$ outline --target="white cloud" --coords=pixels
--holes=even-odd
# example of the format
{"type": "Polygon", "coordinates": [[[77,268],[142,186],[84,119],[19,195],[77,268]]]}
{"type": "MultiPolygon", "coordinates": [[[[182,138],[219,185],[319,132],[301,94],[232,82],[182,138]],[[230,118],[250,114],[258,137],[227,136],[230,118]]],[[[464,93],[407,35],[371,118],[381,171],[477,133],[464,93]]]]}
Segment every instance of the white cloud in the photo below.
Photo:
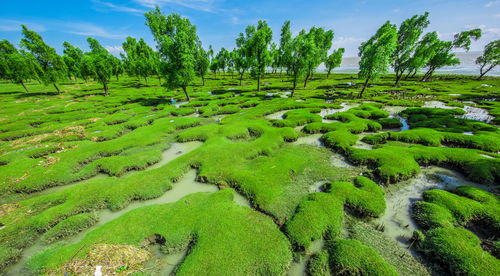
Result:
{"type": "Polygon", "coordinates": [[[21,25],[22,24],[26,25],[27,28],[37,32],[42,32],[47,30],[46,27],[36,23],[28,22],[25,21],[23,22],[15,20],[1,19],[0,20],[0,31],[20,31],[22,30],[21,25]]]}
{"type": "Polygon", "coordinates": [[[93,8],[96,10],[102,10],[103,8],[109,10],[120,12],[134,13],[141,14],[145,12],[145,11],[137,9],[124,6],[116,5],[112,3],[96,0],[91,0],[95,5],[96,3],[96,7],[93,8]]]}
{"type": "Polygon", "coordinates": [[[499,17],[500,17],[500,14],[497,14],[494,16],[499,17]]]}
{"type": "Polygon", "coordinates": [[[490,7],[500,4],[500,0],[496,0],[498,1],[491,1],[486,4],[485,7],[489,8],[490,7]]]}
{"type": "Polygon", "coordinates": [[[215,0],[133,0],[143,6],[150,8],[154,8],[156,6],[162,7],[170,4],[177,5],[184,7],[207,12],[215,12],[214,3],[215,5],[215,0]]]}
{"type": "Polygon", "coordinates": [[[107,45],[109,46],[104,46],[105,49],[110,53],[116,56],[119,56],[120,53],[124,53],[123,47],[121,46],[111,46],[107,45]]]}
{"type": "Polygon", "coordinates": [[[87,23],[86,22],[82,23],[67,23],[66,25],[70,30],[65,31],[65,32],[73,34],[85,36],[89,36],[102,37],[112,39],[119,39],[124,38],[127,36],[125,34],[121,34],[111,33],[104,29],[91,23],[87,23]]]}
{"type": "Polygon", "coordinates": [[[392,10],[394,13],[399,13],[400,11],[400,9],[398,8],[396,8],[392,10]]]}

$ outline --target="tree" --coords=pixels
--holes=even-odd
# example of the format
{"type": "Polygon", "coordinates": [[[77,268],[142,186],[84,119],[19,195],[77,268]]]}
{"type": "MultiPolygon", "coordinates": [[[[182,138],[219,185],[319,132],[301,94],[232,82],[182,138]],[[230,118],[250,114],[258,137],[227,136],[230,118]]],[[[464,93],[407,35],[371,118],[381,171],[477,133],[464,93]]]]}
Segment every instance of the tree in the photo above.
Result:
{"type": "Polygon", "coordinates": [[[90,78],[94,76],[93,65],[93,61],[89,53],[84,53],[84,55],[83,55],[80,67],[80,77],[84,79],[84,80],[86,83],[89,79],[90,78]]]}
{"type": "Polygon", "coordinates": [[[361,59],[359,63],[360,70],[358,74],[358,77],[365,80],[363,87],[358,97],[362,97],[365,90],[370,80],[375,80],[379,78],[381,74],[386,73],[390,64],[392,54],[393,54],[397,44],[397,27],[388,21],[378,29],[375,35],[371,37],[368,41],[362,43],[359,49],[359,55],[361,59]]]}
{"type": "Polygon", "coordinates": [[[396,76],[395,85],[398,85],[401,78],[406,71],[410,69],[410,63],[414,52],[418,44],[418,41],[424,30],[429,24],[428,14],[427,12],[423,15],[416,15],[403,21],[399,28],[398,32],[398,36],[397,45],[395,50],[393,54],[393,66],[396,76]]]}
{"type": "Polygon", "coordinates": [[[216,75],[219,68],[218,60],[216,59],[212,59],[211,64],[210,62],[209,68],[214,74],[214,79],[217,79],[217,75],[216,75]]]}
{"type": "Polygon", "coordinates": [[[199,39],[196,33],[196,27],[190,23],[189,19],[183,18],[178,14],[173,13],[167,16],[162,13],[158,7],[145,14],[146,18],[146,23],[150,28],[157,44],[162,59],[166,61],[164,68],[167,86],[170,88],[182,87],[188,101],[191,100],[187,91],[187,86],[191,84],[195,77],[196,53],[198,50],[199,39]]]}
{"type": "Polygon", "coordinates": [[[332,30],[326,31],[322,28],[312,27],[307,35],[312,37],[312,40],[310,40],[312,48],[309,55],[305,56],[306,60],[306,76],[304,80],[304,87],[307,87],[307,82],[312,76],[319,65],[326,60],[328,51],[331,47],[334,34],[332,30]]]}
{"type": "Polygon", "coordinates": [[[254,26],[247,26],[246,31],[245,29],[245,34],[240,33],[238,38],[236,40],[236,44],[237,48],[235,50],[234,58],[235,68],[238,72],[240,76],[240,87],[242,84],[242,80],[246,71],[252,66],[254,60],[252,54],[251,46],[249,42],[250,38],[252,37],[255,30],[254,26]]]}
{"type": "Polygon", "coordinates": [[[290,20],[286,20],[283,25],[281,29],[281,32],[280,43],[278,51],[279,59],[280,75],[281,76],[282,71],[282,67],[286,66],[286,64],[290,61],[291,55],[290,50],[291,48],[289,44],[291,43],[292,38],[292,34],[290,28],[290,20]]]}
{"type": "Polygon", "coordinates": [[[209,54],[205,51],[200,43],[198,46],[198,50],[196,53],[196,67],[195,65],[196,74],[202,78],[203,86],[205,85],[205,80],[204,76],[205,76],[208,70],[209,64],[210,66],[209,54]]]}
{"type": "Polygon", "coordinates": [[[450,41],[445,41],[437,40],[433,46],[434,55],[427,61],[426,65],[428,68],[428,70],[420,81],[427,81],[432,75],[435,70],[445,66],[452,66],[460,64],[460,60],[456,57],[454,53],[451,52],[453,48],[453,43],[450,41]]]}
{"type": "Polygon", "coordinates": [[[438,37],[437,32],[430,32],[425,35],[418,43],[413,55],[408,62],[408,67],[407,71],[408,71],[406,78],[407,78],[411,75],[415,76],[418,71],[425,66],[428,62],[435,54],[439,41],[438,37]]]}
{"type": "Polygon", "coordinates": [[[303,29],[299,34],[299,35],[292,39],[285,50],[289,53],[286,64],[287,70],[292,76],[292,81],[293,85],[292,90],[291,97],[293,97],[296,87],[297,82],[306,74],[307,70],[307,57],[313,55],[316,50],[313,36],[309,35],[303,29]]]}
{"type": "Polygon", "coordinates": [[[162,68],[162,63],[160,55],[157,51],[153,51],[152,54],[151,60],[152,70],[153,72],[157,77],[159,81],[159,85],[162,86],[161,78],[162,68]]]}
{"type": "Polygon", "coordinates": [[[272,29],[268,26],[266,21],[259,20],[258,25],[256,29],[252,34],[248,42],[249,44],[254,62],[252,62],[251,72],[251,76],[257,80],[257,90],[260,91],[260,81],[265,72],[266,65],[269,64],[270,55],[269,51],[269,47],[272,39],[272,29]]]}
{"type": "Polygon", "coordinates": [[[113,74],[113,56],[103,47],[100,44],[96,39],[89,37],[88,36],[87,41],[91,50],[88,55],[92,64],[91,69],[94,77],[97,81],[103,85],[104,93],[106,97],[108,94],[108,84],[113,74]]]}
{"type": "Polygon", "coordinates": [[[454,41],[442,41],[436,38],[433,42],[432,47],[432,52],[426,64],[425,64],[428,68],[428,70],[424,76],[420,81],[426,81],[430,79],[434,71],[445,66],[454,66],[460,64],[460,61],[452,51],[455,48],[463,48],[469,51],[471,42],[472,39],[476,40],[480,38],[482,33],[480,29],[475,29],[459,33],[454,36],[454,41]]]}
{"type": "Polygon", "coordinates": [[[270,56],[271,56],[269,65],[272,69],[272,74],[276,73],[276,72],[279,67],[279,51],[278,51],[276,43],[272,42],[274,43],[271,43],[270,56]]]}
{"type": "Polygon", "coordinates": [[[123,73],[123,65],[122,61],[118,58],[112,55],[111,54],[112,64],[112,76],[113,74],[116,78],[118,82],[119,80],[119,75],[123,73]]]}
{"type": "Polygon", "coordinates": [[[477,40],[482,37],[482,33],[481,29],[476,28],[478,29],[473,29],[468,31],[464,31],[456,34],[454,36],[453,47],[458,48],[463,48],[467,51],[471,50],[470,49],[471,41],[472,39],[477,40]]]}
{"type": "Polygon", "coordinates": [[[217,61],[217,65],[218,65],[220,70],[222,70],[223,74],[223,78],[225,78],[225,68],[227,67],[229,60],[229,53],[223,46],[220,51],[217,54],[215,58],[217,61]]]}
{"type": "Polygon", "coordinates": [[[75,80],[80,74],[80,67],[83,56],[83,51],[79,48],[74,46],[67,42],[64,42],[63,45],[64,48],[63,53],[64,53],[63,58],[64,62],[66,65],[68,69],[68,76],[71,81],[71,76],[75,77],[75,80]]]}
{"type": "Polygon", "coordinates": [[[328,57],[325,62],[325,65],[327,69],[327,80],[332,70],[333,69],[339,67],[342,62],[342,58],[345,51],[345,49],[343,48],[339,48],[339,49],[335,51],[329,56],[328,57]]]}
{"type": "Polygon", "coordinates": [[[0,77],[11,81],[17,84],[21,84],[27,93],[29,92],[25,84],[25,82],[31,78],[37,78],[37,73],[35,67],[35,65],[30,58],[26,56],[23,52],[19,52],[10,42],[4,39],[5,40],[0,41],[0,77]]]}
{"type": "Polygon", "coordinates": [[[124,63],[125,71],[126,71],[128,75],[133,76],[139,77],[138,68],[139,57],[137,55],[137,41],[136,39],[129,36],[128,36],[125,41],[122,45],[123,50],[125,51],[126,55],[120,54],[124,63]]]}
{"type": "Polygon", "coordinates": [[[477,80],[481,80],[483,76],[497,66],[500,65],[500,40],[496,40],[487,44],[485,47],[483,55],[479,57],[476,60],[476,65],[477,63],[480,67],[480,75],[477,80]]]}
{"type": "Polygon", "coordinates": [[[46,85],[52,84],[60,95],[61,92],[57,85],[60,81],[64,80],[67,75],[67,68],[63,60],[63,58],[56,53],[55,49],[46,44],[41,36],[34,31],[28,29],[25,25],[21,25],[22,27],[23,38],[21,40],[21,45],[31,53],[38,64],[37,66],[40,70],[40,80],[46,85]]]}
{"type": "Polygon", "coordinates": [[[153,51],[151,47],[148,46],[142,38],[138,40],[138,42],[135,50],[137,58],[137,63],[136,63],[138,75],[142,77],[146,82],[148,85],[148,81],[147,77],[151,74],[153,73],[154,57],[153,51]]]}

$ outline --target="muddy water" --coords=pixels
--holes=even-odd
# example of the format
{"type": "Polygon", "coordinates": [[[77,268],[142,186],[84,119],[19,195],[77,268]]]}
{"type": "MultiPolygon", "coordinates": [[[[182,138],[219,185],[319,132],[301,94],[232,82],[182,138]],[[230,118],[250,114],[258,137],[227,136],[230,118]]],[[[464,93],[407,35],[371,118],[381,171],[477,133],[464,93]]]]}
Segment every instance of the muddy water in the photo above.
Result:
{"type": "Polygon", "coordinates": [[[450,190],[463,185],[468,185],[475,186],[484,189],[489,187],[468,181],[463,176],[456,172],[447,169],[436,167],[424,168],[416,178],[389,186],[386,192],[386,213],[380,218],[374,222],[384,225],[384,234],[398,241],[400,245],[406,248],[409,245],[408,240],[412,235],[413,231],[418,228],[415,223],[411,218],[411,208],[414,203],[423,199],[422,196],[424,191],[432,189],[441,189],[450,190]]]}
{"type": "Polygon", "coordinates": [[[403,126],[399,129],[395,131],[404,131],[409,129],[410,128],[408,124],[407,119],[400,116],[399,113],[407,109],[407,107],[399,106],[387,106],[383,108],[383,110],[389,113],[389,118],[393,118],[399,120],[402,124],[403,126]]]}
{"type": "Polygon", "coordinates": [[[360,104],[358,103],[341,103],[342,108],[338,109],[329,108],[327,109],[322,109],[319,115],[322,117],[323,117],[324,123],[325,121],[327,123],[331,121],[325,119],[324,117],[328,115],[346,111],[352,108],[360,106],[360,104]]]}
{"type": "Polygon", "coordinates": [[[291,265],[287,273],[288,276],[301,276],[306,275],[306,268],[311,256],[316,253],[320,252],[322,249],[324,245],[324,241],[325,240],[321,239],[315,241],[311,243],[310,247],[303,253],[300,260],[298,261],[294,261],[291,265]]]}
{"type": "Polygon", "coordinates": [[[311,134],[313,135],[304,136],[300,137],[295,141],[290,144],[297,145],[307,145],[318,146],[318,147],[322,146],[320,139],[322,135],[323,134],[311,134]]]}
{"type": "Polygon", "coordinates": [[[351,147],[357,148],[371,150],[373,149],[373,145],[368,144],[362,141],[361,140],[366,136],[376,134],[375,132],[363,132],[358,135],[358,141],[351,147]]]}
{"type": "MultiPolygon", "coordinates": [[[[463,114],[465,115],[457,116],[457,118],[461,118],[480,121],[488,123],[495,118],[493,116],[489,115],[487,110],[485,109],[466,105],[462,109],[467,113],[463,114]]],[[[423,107],[441,108],[446,109],[450,109],[459,108],[457,107],[446,106],[445,103],[437,101],[430,101],[424,103],[423,107]]]]}
{"type": "Polygon", "coordinates": [[[290,110],[284,110],[282,111],[276,112],[265,116],[265,118],[269,119],[280,120],[284,118],[282,117],[284,113],[288,112],[290,110]]]}
{"type": "MultiPolygon", "coordinates": [[[[71,243],[76,243],[80,241],[91,231],[117,218],[130,211],[138,208],[155,204],[163,204],[175,202],[187,195],[200,192],[207,192],[212,193],[219,190],[217,186],[196,182],[196,172],[194,169],[187,172],[179,182],[173,184],[172,189],[166,192],[160,197],[153,199],[141,201],[134,201],[125,208],[115,212],[108,209],[105,209],[97,211],[99,221],[93,226],[73,236],[66,239],[66,242],[71,243]]],[[[48,247],[38,240],[34,245],[24,250],[20,261],[9,270],[8,275],[20,275],[25,274],[24,265],[28,259],[36,253],[41,252],[48,247]]]]}
{"type": "Polygon", "coordinates": [[[148,261],[145,265],[145,271],[150,271],[154,275],[171,275],[175,268],[182,263],[185,258],[187,254],[187,249],[177,253],[169,254],[164,254],[161,250],[159,245],[154,245],[151,249],[153,255],[152,259],[148,261]]]}

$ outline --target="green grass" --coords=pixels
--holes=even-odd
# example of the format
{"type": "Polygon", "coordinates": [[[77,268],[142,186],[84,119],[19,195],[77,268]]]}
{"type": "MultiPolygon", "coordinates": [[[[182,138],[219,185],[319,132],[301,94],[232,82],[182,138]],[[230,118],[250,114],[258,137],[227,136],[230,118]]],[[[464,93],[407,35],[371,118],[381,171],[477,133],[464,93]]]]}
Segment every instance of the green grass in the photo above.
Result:
{"type": "MultiPolygon", "coordinates": [[[[170,249],[194,244],[181,271],[199,273],[199,261],[223,266],[229,274],[284,274],[294,249],[304,249],[313,239],[338,237],[344,223],[344,212],[355,214],[356,220],[379,216],[385,208],[382,189],[373,182],[388,183],[410,178],[420,172],[420,166],[435,165],[456,169],[478,183],[498,183],[500,174],[498,153],[500,140],[497,126],[453,117],[461,111],[418,108],[427,100],[437,100],[454,107],[463,106],[456,100],[477,102],[476,107],[487,108],[497,124],[500,117],[500,104],[487,99],[500,96],[498,77],[477,81],[469,77],[436,76],[435,81],[423,83],[413,80],[403,80],[400,87],[392,87],[393,76],[385,76],[366,90],[364,99],[350,98],[361,90],[362,81],[351,74],[334,74],[327,80],[324,74],[315,74],[306,88],[297,89],[293,98],[281,98],[279,94],[291,89],[289,78],[271,74],[265,76],[258,93],[255,81],[245,78],[242,86],[230,76],[207,77],[205,87],[199,79],[189,90],[193,100],[177,108],[171,103],[186,101],[180,89],[167,90],[152,79],[148,85],[129,76],[110,83],[110,96],[104,97],[99,84],[92,81],[69,81],[61,85],[63,95],[56,95],[54,89],[31,81],[27,85],[31,93],[25,94],[20,86],[0,81],[0,201],[1,205],[0,230],[0,270],[15,262],[23,250],[41,238],[55,247],[31,261],[33,267],[56,266],[67,260],[69,253],[81,244],[63,245],[69,235],[85,230],[95,222],[90,214],[101,209],[120,210],[134,201],[156,198],[167,192],[191,168],[197,169],[199,181],[236,190],[250,201],[255,210],[241,210],[229,201],[230,196],[193,196],[193,201],[201,203],[194,211],[179,203],[144,208],[150,212],[135,210],[95,230],[85,240],[93,242],[106,235],[118,243],[134,244],[150,235],[145,230],[176,231],[173,226],[161,224],[157,219],[161,214],[172,214],[172,221],[183,215],[183,233],[171,237],[170,249]],[[202,141],[201,146],[156,169],[149,167],[161,161],[163,151],[168,150],[172,142],[202,141]],[[391,105],[414,107],[404,112],[412,129],[401,132],[381,132],[401,125],[382,108],[391,105]],[[361,167],[351,171],[330,165],[331,150],[344,154],[351,163],[361,167]],[[323,133],[321,141],[327,148],[288,144],[311,133],[323,133]],[[359,107],[326,116],[325,124],[318,112],[342,108],[341,103],[360,103],[359,107]],[[363,141],[374,145],[373,151],[354,147],[360,134],[367,131],[379,133],[365,137],[363,141]],[[126,234],[119,226],[133,218],[144,222],[130,228],[138,231],[126,234]],[[207,217],[236,232],[209,230],[207,217]],[[310,193],[311,186],[319,181],[332,183],[319,193],[310,193]],[[220,243],[198,244],[198,231],[220,243]],[[269,120],[266,116],[278,112],[284,112],[283,120],[269,120]],[[240,249],[233,241],[250,242],[254,247],[240,249]],[[372,180],[360,177],[348,183],[361,170],[372,180]],[[101,172],[109,177],[88,180],[101,172]],[[210,260],[209,250],[228,256],[216,255],[210,260]],[[265,256],[264,251],[273,251],[273,256],[265,256]],[[305,126],[299,134],[294,127],[305,126]],[[449,96],[459,90],[462,96],[449,96]]],[[[311,261],[310,272],[315,262],[318,273],[338,269],[337,263],[345,264],[347,271],[370,271],[374,269],[355,259],[363,256],[378,263],[382,257],[400,273],[398,264],[373,244],[363,241],[363,245],[349,244],[361,252],[349,263],[334,256],[342,247],[330,246],[311,261]]],[[[464,223],[479,216],[494,223],[491,197],[478,191],[456,192],[462,197],[489,205],[480,208],[471,202],[470,213],[446,205],[429,209],[444,216],[425,219],[431,228],[464,223]]],[[[383,272],[393,272],[383,263],[383,272]]]]}

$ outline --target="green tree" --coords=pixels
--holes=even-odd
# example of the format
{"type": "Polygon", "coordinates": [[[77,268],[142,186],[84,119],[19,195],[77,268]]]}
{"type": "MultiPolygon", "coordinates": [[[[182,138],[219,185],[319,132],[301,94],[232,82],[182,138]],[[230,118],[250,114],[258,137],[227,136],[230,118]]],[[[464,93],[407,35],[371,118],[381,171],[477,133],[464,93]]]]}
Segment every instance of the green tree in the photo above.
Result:
{"type": "Polygon", "coordinates": [[[425,35],[418,43],[413,55],[408,62],[408,72],[406,77],[407,79],[410,75],[415,76],[418,71],[426,65],[431,58],[435,55],[437,47],[439,43],[437,32],[430,32],[425,35]]]}
{"type": "Polygon", "coordinates": [[[365,80],[363,87],[358,97],[362,97],[365,90],[370,80],[376,80],[383,74],[387,72],[391,61],[391,57],[397,44],[397,27],[388,21],[378,29],[375,35],[371,37],[368,41],[362,43],[359,49],[359,55],[361,59],[359,63],[360,70],[358,74],[358,77],[365,80]]]}
{"type": "Polygon", "coordinates": [[[55,49],[46,44],[41,36],[34,31],[28,29],[25,25],[21,25],[22,27],[23,38],[21,40],[21,45],[33,55],[38,64],[37,68],[40,68],[40,80],[46,85],[52,84],[56,89],[58,93],[62,93],[56,84],[65,79],[67,75],[67,68],[63,60],[63,58],[56,53],[55,49]]]}
{"type": "Polygon", "coordinates": [[[230,59],[229,54],[229,53],[223,46],[220,51],[217,54],[215,58],[217,61],[217,65],[218,65],[220,70],[222,70],[223,76],[224,79],[225,77],[225,70],[228,65],[229,59],[230,59]]]}
{"type": "Polygon", "coordinates": [[[427,61],[426,66],[428,67],[428,71],[424,75],[421,81],[425,81],[429,80],[435,70],[441,68],[445,66],[452,66],[460,64],[460,60],[456,56],[455,54],[451,52],[453,49],[453,43],[450,41],[443,41],[439,40],[433,45],[434,49],[434,55],[427,61]]]}
{"type": "Polygon", "coordinates": [[[103,85],[104,92],[105,96],[109,95],[108,92],[109,88],[108,87],[109,82],[113,74],[113,56],[103,47],[100,44],[96,39],[89,37],[88,36],[87,41],[91,50],[88,55],[92,64],[91,68],[93,75],[94,79],[103,85]]]}
{"type": "Polygon", "coordinates": [[[197,75],[202,78],[203,86],[205,85],[205,76],[208,70],[209,64],[210,66],[209,54],[205,51],[200,43],[198,46],[198,50],[196,53],[196,64],[195,68],[196,72],[197,75]]]}
{"type": "Polygon", "coordinates": [[[119,80],[119,75],[123,73],[123,65],[122,61],[118,58],[114,56],[111,55],[112,63],[112,76],[113,74],[116,78],[118,82],[119,80]]]}
{"type": "Polygon", "coordinates": [[[483,76],[497,66],[500,65],[500,40],[496,40],[487,44],[485,47],[483,55],[478,57],[476,60],[476,65],[477,63],[480,67],[480,75],[477,80],[481,80],[483,76]]]}
{"type": "Polygon", "coordinates": [[[305,56],[306,60],[306,76],[304,80],[304,87],[307,87],[307,82],[312,76],[319,65],[327,59],[327,55],[328,51],[331,47],[334,34],[332,30],[325,31],[323,28],[312,27],[307,35],[312,37],[311,44],[312,49],[309,55],[305,56]]]}
{"type": "Polygon", "coordinates": [[[245,33],[240,33],[238,38],[236,40],[236,44],[237,48],[235,50],[234,58],[235,64],[235,68],[238,72],[240,76],[239,78],[240,82],[240,87],[242,84],[242,80],[246,71],[252,66],[254,60],[252,54],[251,46],[249,41],[256,29],[252,26],[247,26],[245,33]]]}
{"type": "Polygon", "coordinates": [[[453,43],[453,47],[458,48],[463,48],[467,50],[465,51],[469,51],[472,40],[478,40],[482,35],[482,30],[478,28],[477,29],[473,29],[468,31],[464,31],[456,34],[455,33],[453,43]]]}
{"type": "Polygon", "coordinates": [[[190,23],[189,19],[183,18],[178,14],[173,13],[167,16],[162,13],[158,7],[145,14],[146,18],[146,23],[150,28],[155,39],[158,45],[157,46],[162,57],[166,62],[164,67],[167,86],[170,88],[182,87],[188,101],[191,100],[187,91],[187,86],[191,84],[195,77],[196,53],[198,50],[199,39],[196,33],[196,27],[190,23]]]}
{"type": "Polygon", "coordinates": [[[327,80],[332,70],[340,66],[342,62],[342,58],[345,51],[345,49],[343,48],[339,48],[339,49],[335,51],[330,55],[328,57],[325,62],[325,65],[327,69],[327,80]]]}
{"type": "Polygon", "coordinates": [[[64,50],[63,51],[64,55],[63,56],[64,63],[65,63],[68,69],[68,76],[71,81],[71,76],[75,77],[75,80],[80,74],[80,66],[82,61],[83,55],[83,51],[79,48],[74,46],[67,42],[64,42],[63,45],[64,50]]]}
{"type": "Polygon", "coordinates": [[[393,66],[396,76],[395,85],[398,85],[400,80],[405,72],[410,69],[411,65],[411,60],[416,48],[418,45],[418,41],[424,30],[429,24],[428,14],[427,12],[423,15],[416,15],[403,21],[399,28],[398,32],[398,36],[397,45],[395,50],[393,54],[393,66]]]}
{"type": "Polygon", "coordinates": [[[84,55],[83,55],[80,67],[80,77],[84,79],[85,82],[87,82],[90,78],[94,77],[93,61],[89,53],[84,53],[84,55]]]}
{"type": "Polygon", "coordinates": [[[268,26],[266,21],[259,20],[256,30],[252,32],[252,35],[248,41],[249,46],[251,50],[252,56],[254,60],[252,63],[251,72],[251,76],[255,79],[257,79],[257,90],[260,91],[260,81],[264,74],[265,74],[265,70],[270,58],[269,48],[272,38],[272,29],[268,26]]]}
{"type": "Polygon", "coordinates": [[[271,56],[269,65],[272,69],[272,74],[276,73],[276,72],[279,67],[279,52],[276,43],[272,42],[274,43],[271,43],[270,54],[271,56]]]}
{"type": "Polygon", "coordinates": [[[19,52],[9,41],[5,40],[0,41],[0,77],[11,81],[14,83],[22,85],[26,92],[29,93],[29,92],[25,84],[26,81],[32,78],[37,78],[37,74],[34,62],[22,52],[19,52]]]}
{"type": "Polygon", "coordinates": [[[162,70],[163,63],[162,62],[159,52],[153,50],[151,60],[152,70],[153,72],[157,77],[159,81],[159,85],[162,86],[161,78],[162,70]]]}
{"type": "Polygon", "coordinates": [[[308,70],[307,65],[307,58],[315,54],[316,48],[314,37],[303,30],[297,36],[293,38],[287,46],[290,49],[283,49],[289,53],[286,64],[287,70],[292,76],[292,84],[293,82],[291,97],[293,97],[296,88],[297,82],[305,76],[308,70]]]}
{"type": "Polygon", "coordinates": [[[280,43],[278,51],[279,58],[279,62],[278,66],[280,67],[280,77],[282,72],[282,68],[286,66],[290,60],[291,59],[291,55],[290,50],[291,49],[290,45],[292,38],[292,34],[290,28],[290,20],[286,20],[283,25],[281,29],[280,43]]]}
{"type": "Polygon", "coordinates": [[[217,72],[219,69],[219,67],[218,60],[214,58],[213,60],[212,58],[211,64],[210,62],[209,68],[214,74],[214,79],[217,79],[217,72]]]}

